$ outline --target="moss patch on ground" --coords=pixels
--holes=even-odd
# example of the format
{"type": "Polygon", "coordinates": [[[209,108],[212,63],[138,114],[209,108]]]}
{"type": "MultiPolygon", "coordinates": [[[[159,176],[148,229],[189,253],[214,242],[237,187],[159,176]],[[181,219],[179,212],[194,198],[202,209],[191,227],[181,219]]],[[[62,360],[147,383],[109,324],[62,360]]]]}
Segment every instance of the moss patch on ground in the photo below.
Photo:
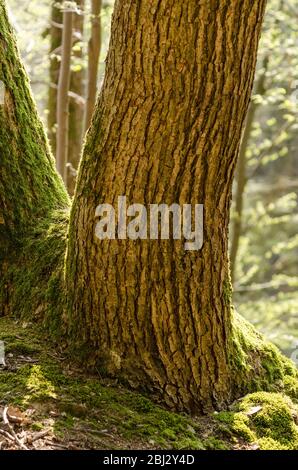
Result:
{"type": "MultiPolygon", "coordinates": [[[[283,393],[258,392],[248,395],[240,401],[235,402],[229,410],[207,416],[193,417],[168,411],[152,401],[146,396],[128,390],[115,381],[107,380],[99,375],[89,375],[78,366],[69,363],[62,350],[50,340],[38,326],[6,317],[0,319],[0,340],[4,341],[6,353],[6,367],[0,367],[0,406],[14,406],[27,416],[22,425],[24,432],[35,434],[45,429],[49,430],[49,434],[33,443],[36,449],[54,449],[58,448],[77,449],[214,449],[220,450],[235,449],[298,449],[297,404],[283,393]]],[[[286,387],[297,393],[297,385],[293,377],[286,387]]]]}
{"type": "Polygon", "coordinates": [[[230,435],[237,436],[252,444],[257,448],[263,450],[298,450],[298,406],[287,396],[281,393],[257,392],[248,395],[234,405],[230,411],[226,411],[216,414],[216,418],[222,425],[222,430],[230,435]]]}
{"type": "Polygon", "coordinates": [[[68,363],[59,347],[53,345],[38,326],[6,318],[0,318],[0,340],[4,341],[6,352],[6,368],[0,368],[0,406],[14,406],[30,417],[25,420],[25,429],[31,433],[50,428],[50,435],[36,443],[43,448],[56,448],[57,445],[68,448],[101,449],[128,449],[132,448],[143,449],[230,449],[229,441],[221,439],[221,432],[217,433],[213,426],[215,422],[212,417],[192,418],[186,415],[173,413],[152,402],[148,397],[129,391],[116,382],[87,374],[77,366],[68,363]]]}

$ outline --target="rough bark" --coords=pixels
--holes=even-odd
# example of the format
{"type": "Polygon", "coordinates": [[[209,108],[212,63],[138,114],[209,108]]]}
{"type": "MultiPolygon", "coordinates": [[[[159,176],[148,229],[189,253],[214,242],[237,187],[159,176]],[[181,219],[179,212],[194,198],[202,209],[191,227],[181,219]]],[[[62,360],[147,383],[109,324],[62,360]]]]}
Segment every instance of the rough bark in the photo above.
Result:
{"type": "Polygon", "coordinates": [[[102,2],[101,0],[91,0],[91,35],[88,44],[88,71],[87,92],[87,96],[85,114],[85,131],[87,131],[90,125],[95,106],[96,101],[97,89],[97,82],[99,62],[101,47],[101,18],[100,18],[102,2]]]}
{"type": "Polygon", "coordinates": [[[231,399],[234,387],[231,368],[232,336],[227,237],[232,180],[240,143],[242,129],[249,103],[254,75],[258,43],[265,4],[263,0],[224,0],[198,1],[118,0],[115,6],[105,80],[91,128],[89,132],[80,171],[70,224],[66,276],[69,298],[68,311],[71,337],[80,345],[84,344],[104,371],[130,381],[131,386],[147,385],[161,394],[167,404],[178,409],[195,410],[219,407],[231,399]],[[204,248],[199,252],[185,252],[181,241],[113,240],[98,242],[94,235],[96,205],[105,202],[116,205],[118,195],[127,195],[128,203],[205,204],[204,248]]]}

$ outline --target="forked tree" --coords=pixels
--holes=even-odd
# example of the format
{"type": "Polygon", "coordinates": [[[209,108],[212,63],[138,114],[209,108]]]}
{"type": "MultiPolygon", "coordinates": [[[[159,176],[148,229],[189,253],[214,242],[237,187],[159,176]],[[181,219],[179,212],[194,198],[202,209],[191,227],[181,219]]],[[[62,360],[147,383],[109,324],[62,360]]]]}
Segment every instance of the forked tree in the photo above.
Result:
{"type": "Polygon", "coordinates": [[[295,375],[294,368],[256,333],[233,314],[228,259],[228,229],[231,188],[244,122],[250,99],[255,69],[258,44],[266,0],[188,0],[183,2],[176,0],[116,0],[105,79],[86,143],[66,237],[67,224],[63,211],[68,205],[66,193],[54,167],[28,87],[27,79],[19,61],[14,38],[8,23],[3,0],[0,0],[0,74],[6,88],[5,104],[1,110],[0,242],[1,246],[1,303],[3,311],[35,315],[59,334],[63,332],[72,350],[80,353],[90,365],[95,363],[103,373],[116,376],[133,386],[146,389],[161,396],[168,405],[179,410],[196,411],[222,407],[243,392],[260,387],[267,387],[286,373],[295,375]],[[183,240],[98,240],[95,236],[95,208],[100,203],[116,204],[119,195],[126,195],[129,203],[204,204],[204,245],[201,251],[185,251],[183,240]]]}

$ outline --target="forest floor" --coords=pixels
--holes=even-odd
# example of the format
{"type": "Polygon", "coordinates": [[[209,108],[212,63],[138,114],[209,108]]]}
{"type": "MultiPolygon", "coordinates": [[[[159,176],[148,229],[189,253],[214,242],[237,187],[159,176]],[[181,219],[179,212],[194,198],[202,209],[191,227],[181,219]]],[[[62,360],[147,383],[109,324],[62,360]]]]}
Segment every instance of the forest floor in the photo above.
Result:
{"type": "Polygon", "coordinates": [[[0,318],[0,340],[4,341],[5,351],[5,364],[0,367],[0,449],[96,449],[221,449],[243,449],[254,450],[268,446],[268,441],[275,449],[277,444],[267,440],[265,444],[258,441],[247,425],[247,421],[261,410],[262,406],[254,406],[250,403],[246,411],[227,411],[206,416],[193,417],[168,411],[151,401],[147,397],[126,389],[116,382],[97,376],[89,375],[79,367],[69,362],[61,350],[48,339],[39,327],[29,323],[17,322],[12,319],[0,318]]]}

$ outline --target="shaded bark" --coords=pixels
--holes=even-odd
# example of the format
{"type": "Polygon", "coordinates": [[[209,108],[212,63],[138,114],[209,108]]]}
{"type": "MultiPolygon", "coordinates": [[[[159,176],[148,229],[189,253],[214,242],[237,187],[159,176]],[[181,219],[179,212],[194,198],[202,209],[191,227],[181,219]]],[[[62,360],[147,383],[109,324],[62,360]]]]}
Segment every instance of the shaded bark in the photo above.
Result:
{"type": "Polygon", "coordinates": [[[99,62],[101,47],[101,18],[100,18],[102,2],[101,0],[91,0],[91,35],[88,44],[88,71],[87,92],[87,96],[85,114],[85,131],[87,131],[90,125],[95,106],[96,101],[98,72],[99,62]]]}
{"type": "Polygon", "coordinates": [[[265,1],[222,0],[219,10],[217,1],[147,1],[117,0],[115,7],[105,80],[84,152],[71,216],[66,273],[70,335],[77,344],[83,344],[105,372],[123,378],[136,387],[144,386],[161,394],[168,405],[178,409],[199,410],[222,406],[231,399],[235,385],[232,379],[230,360],[232,354],[231,300],[227,238],[231,189],[243,125],[250,99],[265,1]],[[96,205],[105,202],[116,205],[118,195],[127,195],[128,203],[205,204],[204,248],[199,252],[184,252],[183,241],[115,240],[97,241],[94,235],[96,205]]]}

